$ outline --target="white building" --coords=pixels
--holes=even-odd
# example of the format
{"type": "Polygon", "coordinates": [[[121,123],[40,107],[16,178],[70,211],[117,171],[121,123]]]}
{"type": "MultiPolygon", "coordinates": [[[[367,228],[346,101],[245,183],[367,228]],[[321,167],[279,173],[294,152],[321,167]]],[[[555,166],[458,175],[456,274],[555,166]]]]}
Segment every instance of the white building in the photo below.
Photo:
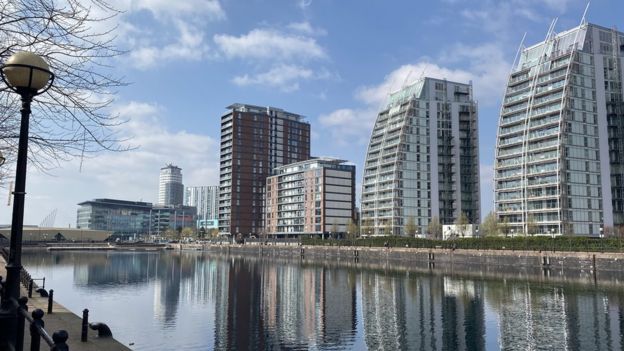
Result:
{"type": "Polygon", "coordinates": [[[184,205],[189,206],[193,206],[197,208],[197,215],[198,221],[214,220],[218,218],[218,210],[219,186],[190,186],[185,188],[185,192],[184,205]]]}
{"type": "Polygon", "coordinates": [[[168,164],[160,170],[159,184],[158,203],[159,205],[168,206],[180,206],[183,204],[184,192],[184,187],[182,181],[182,175],[181,168],[171,164],[168,164]]]}
{"type": "Polygon", "coordinates": [[[418,233],[424,233],[432,217],[438,217],[442,224],[453,224],[462,212],[468,217],[470,223],[478,223],[480,218],[479,166],[477,105],[472,99],[472,85],[431,78],[424,78],[390,95],[388,103],[378,115],[371,137],[366,158],[363,180],[361,219],[362,233],[368,235],[405,235],[405,228],[411,219],[416,226],[418,233]]]}
{"type": "Polygon", "coordinates": [[[546,235],[574,234],[579,235],[600,235],[604,227],[624,224],[624,117],[622,76],[624,34],[612,29],[585,23],[578,27],[556,34],[550,30],[545,41],[523,49],[510,75],[500,115],[495,162],[495,210],[499,219],[509,223],[510,231],[546,235]]]}

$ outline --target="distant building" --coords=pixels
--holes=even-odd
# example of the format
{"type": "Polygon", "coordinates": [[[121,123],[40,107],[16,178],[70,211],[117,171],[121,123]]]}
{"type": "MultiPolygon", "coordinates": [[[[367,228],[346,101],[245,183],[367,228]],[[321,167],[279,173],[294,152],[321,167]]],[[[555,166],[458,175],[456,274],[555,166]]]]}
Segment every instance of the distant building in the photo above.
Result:
{"type": "Polygon", "coordinates": [[[96,200],[86,201],[78,204],[77,217],[77,228],[82,229],[109,231],[116,235],[141,235],[149,233],[151,203],[119,200],[111,199],[94,199],[96,200]]]}
{"type": "MultiPolygon", "coordinates": [[[[218,218],[218,210],[219,186],[190,186],[186,188],[184,205],[189,206],[197,207],[197,217],[198,221],[204,221],[213,220],[216,222],[218,218]]],[[[197,227],[201,227],[199,223],[197,227]]]]}
{"type": "Polygon", "coordinates": [[[328,234],[344,236],[347,232],[349,223],[355,219],[355,166],[347,164],[342,160],[330,158],[314,158],[309,160],[281,166],[275,169],[275,175],[267,178],[266,185],[266,234],[288,235],[313,234],[328,234]]]}
{"type": "Polygon", "coordinates": [[[276,167],[309,159],[310,155],[310,125],[305,121],[303,116],[272,107],[264,107],[242,104],[234,104],[228,107],[228,112],[221,117],[220,193],[219,198],[219,230],[221,234],[245,235],[258,234],[264,229],[264,203],[266,179],[276,167]]]}
{"type": "Polygon", "coordinates": [[[405,235],[407,223],[412,220],[419,233],[425,233],[431,218],[438,217],[441,224],[452,224],[463,212],[468,218],[470,223],[480,223],[480,199],[477,103],[473,100],[472,85],[431,78],[424,78],[390,95],[388,103],[378,114],[371,137],[364,166],[361,211],[362,232],[371,235],[405,235]]]}
{"type": "Polygon", "coordinates": [[[180,230],[184,228],[190,228],[195,229],[197,222],[197,208],[190,206],[154,206],[151,211],[151,235],[157,235],[162,236],[169,230],[180,230]]]}
{"type": "Polygon", "coordinates": [[[181,168],[171,164],[168,164],[160,170],[158,200],[158,204],[165,206],[179,206],[183,204],[184,194],[184,188],[182,180],[182,175],[181,168]]]}

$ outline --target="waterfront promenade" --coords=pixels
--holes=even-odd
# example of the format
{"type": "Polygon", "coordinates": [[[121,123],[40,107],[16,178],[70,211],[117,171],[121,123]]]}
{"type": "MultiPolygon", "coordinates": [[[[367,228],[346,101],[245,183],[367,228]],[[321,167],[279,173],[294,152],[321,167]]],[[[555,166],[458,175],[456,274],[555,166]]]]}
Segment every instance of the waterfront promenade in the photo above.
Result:
{"type": "MultiPolygon", "coordinates": [[[[69,333],[69,338],[67,342],[70,350],[86,351],[131,350],[113,338],[97,338],[97,331],[89,329],[88,339],[87,342],[81,342],[81,331],[82,319],[57,302],[53,302],[53,313],[44,315],[43,320],[45,324],[45,329],[51,336],[53,332],[60,330],[65,330],[69,333]]],[[[37,308],[47,311],[48,301],[48,297],[41,297],[33,291],[33,297],[28,299],[28,309],[30,313],[37,308]]],[[[25,329],[24,346],[25,351],[30,349],[30,335],[28,321],[25,329]]],[[[0,276],[6,277],[6,261],[0,256],[0,276]]],[[[27,296],[27,290],[22,285],[21,290],[21,296],[27,296]]],[[[42,339],[41,342],[41,350],[49,349],[42,339]]],[[[91,320],[96,322],[99,320],[91,320]]],[[[115,332],[113,329],[113,336],[115,332]]]]}

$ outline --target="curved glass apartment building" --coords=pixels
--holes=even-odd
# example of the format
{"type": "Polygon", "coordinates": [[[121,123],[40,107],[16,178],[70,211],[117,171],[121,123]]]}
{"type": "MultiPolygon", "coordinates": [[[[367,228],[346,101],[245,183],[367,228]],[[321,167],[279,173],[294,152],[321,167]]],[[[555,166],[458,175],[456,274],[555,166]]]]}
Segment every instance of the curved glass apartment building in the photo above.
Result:
{"type": "Polygon", "coordinates": [[[524,49],[510,75],[499,119],[495,167],[495,210],[499,219],[505,223],[508,232],[548,235],[575,234],[580,235],[601,235],[606,226],[623,223],[623,149],[622,66],[624,35],[614,30],[590,24],[583,25],[555,35],[551,29],[545,41],[524,49]]]}
{"type": "Polygon", "coordinates": [[[430,78],[424,78],[390,95],[388,103],[377,117],[368,148],[363,178],[361,220],[362,233],[370,235],[406,235],[405,227],[411,219],[416,226],[418,234],[424,234],[432,217],[439,217],[441,224],[452,224],[463,211],[472,223],[479,223],[480,209],[477,106],[472,97],[472,85],[430,78]]]}

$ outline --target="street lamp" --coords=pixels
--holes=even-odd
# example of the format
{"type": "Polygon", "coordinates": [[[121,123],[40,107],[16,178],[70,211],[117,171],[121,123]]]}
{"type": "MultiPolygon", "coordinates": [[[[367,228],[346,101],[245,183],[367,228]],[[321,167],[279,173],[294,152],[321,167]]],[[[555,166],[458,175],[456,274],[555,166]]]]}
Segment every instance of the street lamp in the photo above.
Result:
{"type": "Polygon", "coordinates": [[[49,66],[40,56],[29,52],[18,52],[9,57],[0,68],[0,75],[6,86],[21,96],[22,105],[20,130],[17,157],[15,183],[11,230],[9,258],[6,267],[7,274],[2,303],[2,314],[9,315],[14,319],[14,323],[4,336],[8,339],[9,344],[18,343],[15,337],[17,330],[17,316],[18,312],[12,300],[17,301],[20,294],[20,279],[23,224],[28,145],[29,121],[31,110],[30,106],[34,96],[44,93],[51,87],[54,79],[54,74],[50,71],[49,66]]]}

